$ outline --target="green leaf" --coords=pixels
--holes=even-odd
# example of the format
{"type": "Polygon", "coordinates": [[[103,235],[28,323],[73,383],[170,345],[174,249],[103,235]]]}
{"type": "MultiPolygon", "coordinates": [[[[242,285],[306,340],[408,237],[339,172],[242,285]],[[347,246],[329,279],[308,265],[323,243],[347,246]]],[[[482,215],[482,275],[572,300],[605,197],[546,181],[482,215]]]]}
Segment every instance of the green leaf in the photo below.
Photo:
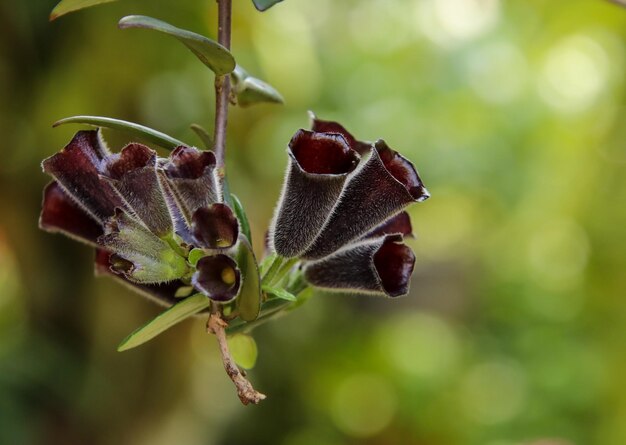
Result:
{"type": "Polygon", "coordinates": [[[272,266],[276,260],[278,256],[276,253],[271,253],[271,254],[265,257],[261,262],[259,268],[260,272],[262,276],[266,274],[267,272],[272,266]]]}
{"type": "Polygon", "coordinates": [[[246,238],[240,236],[240,239],[237,256],[237,262],[240,269],[243,281],[240,293],[237,299],[237,308],[241,319],[245,321],[251,321],[256,319],[260,312],[262,296],[261,291],[261,283],[259,271],[251,246],[246,238]]]}
{"type": "Polygon", "coordinates": [[[247,239],[251,242],[252,238],[251,237],[251,233],[249,221],[246,214],[241,202],[237,196],[231,193],[231,197],[234,209],[235,214],[240,224],[242,233],[245,235],[247,239]]]}
{"type": "Polygon", "coordinates": [[[93,116],[74,116],[59,120],[53,124],[53,127],[71,123],[80,124],[85,124],[100,127],[110,128],[127,132],[135,136],[143,138],[146,141],[167,149],[171,150],[181,145],[189,145],[172,137],[153,129],[135,123],[107,117],[93,116]]]}
{"type": "Polygon", "coordinates": [[[211,150],[213,148],[214,142],[208,131],[201,126],[197,124],[191,124],[190,127],[196,134],[203,143],[203,144],[207,150],[211,150]]]}
{"type": "Polygon", "coordinates": [[[61,0],[55,7],[52,11],[49,17],[50,21],[54,20],[68,13],[76,11],[101,4],[108,3],[112,2],[117,0],[61,0]]]}
{"type": "Polygon", "coordinates": [[[256,8],[260,11],[264,11],[268,9],[275,4],[280,2],[283,0],[253,0],[253,2],[256,8]]]}
{"type": "Polygon", "coordinates": [[[228,346],[232,356],[237,365],[245,369],[252,369],[256,362],[258,354],[257,346],[255,341],[251,336],[244,334],[237,334],[227,338],[228,346]]]}
{"type": "Polygon", "coordinates": [[[281,288],[276,288],[264,285],[261,289],[266,293],[272,295],[276,298],[287,301],[295,302],[297,300],[296,296],[285,290],[281,288]]]}
{"type": "Polygon", "coordinates": [[[122,18],[118,24],[121,29],[134,28],[141,28],[154,30],[174,37],[186,46],[208,67],[218,76],[229,74],[234,70],[236,64],[232,55],[228,49],[213,40],[206,37],[187,30],[181,29],[162,21],[150,17],[134,15],[122,18]]]}
{"type": "Polygon", "coordinates": [[[140,345],[150,340],[174,325],[193,315],[210,306],[211,302],[207,297],[201,294],[196,294],[181,301],[165,311],[149,322],[132,333],[122,341],[118,347],[118,351],[122,351],[130,349],[140,345]]]}
{"type": "Polygon", "coordinates": [[[202,257],[206,256],[206,254],[202,249],[196,248],[194,248],[189,252],[187,260],[189,263],[195,267],[197,263],[202,257]]]}
{"type": "Polygon", "coordinates": [[[231,75],[233,82],[233,89],[237,96],[237,102],[240,106],[245,107],[260,103],[285,103],[281,94],[269,84],[249,75],[243,68],[237,65],[231,75]]]}

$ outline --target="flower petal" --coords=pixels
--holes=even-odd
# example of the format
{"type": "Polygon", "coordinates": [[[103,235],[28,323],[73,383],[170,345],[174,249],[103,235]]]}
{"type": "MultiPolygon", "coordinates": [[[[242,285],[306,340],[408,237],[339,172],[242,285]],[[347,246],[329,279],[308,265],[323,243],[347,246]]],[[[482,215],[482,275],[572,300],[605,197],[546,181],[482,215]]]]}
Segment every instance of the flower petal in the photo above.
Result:
{"type": "Polygon", "coordinates": [[[302,253],[310,244],[318,233],[340,194],[347,177],[357,166],[360,156],[349,147],[344,138],[338,134],[323,134],[299,129],[292,139],[288,147],[289,161],[286,177],[270,234],[270,244],[277,253],[285,257],[295,257],[302,253]]]}
{"type": "Polygon", "coordinates": [[[239,230],[238,221],[233,212],[226,204],[220,203],[215,203],[208,207],[202,207],[195,211],[192,218],[192,230],[194,238],[197,244],[202,247],[214,249],[222,249],[231,247],[237,242],[239,230]]]}
{"type": "Polygon", "coordinates": [[[333,208],[319,235],[302,255],[309,259],[319,259],[334,252],[351,242],[361,237],[399,212],[411,203],[426,200],[429,196],[411,162],[386,146],[383,141],[379,141],[362,168],[355,172],[345,186],[337,203],[333,208]]]}
{"type": "Polygon", "coordinates": [[[93,217],[100,222],[107,217],[112,216],[116,207],[124,206],[123,200],[108,182],[100,177],[105,160],[109,153],[100,136],[99,130],[78,132],[66,147],[58,153],[44,160],[42,164],[43,171],[51,175],[70,196],[93,217]]]}
{"type": "Polygon", "coordinates": [[[39,227],[49,232],[60,232],[79,241],[92,245],[96,245],[97,238],[102,235],[103,231],[99,223],[97,222],[70,198],[66,192],[60,187],[58,183],[53,181],[47,185],[44,190],[44,194],[41,213],[39,221],[39,227]]]}
{"type": "Polygon", "coordinates": [[[108,161],[105,175],[110,178],[110,182],[125,200],[133,211],[151,231],[160,236],[170,233],[173,226],[172,219],[165,200],[164,193],[159,183],[156,172],[156,166],[157,152],[144,145],[133,143],[123,148],[119,154],[112,155],[108,161]]]}
{"type": "Polygon", "coordinates": [[[201,258],[196,265],[197,270],[192,277],[192,283],[196,289],[215,301],[224,302],[234,299],[238,294],[240,290],[241,280],[241,273],[235,262],[231,257],[221,254],[201,258]]]}
{"type": "Polygon", "coordinates": [[[171,153],[170,159],[160,167],[164,174],[163,178],[168,185],[177,205],[186,221],[190,226],[193,213],[200,207],[206,207],[218,201],[219,193],[214,175],[216,160],[212,151],[201,151],[193,147],[179,146],[171,153]]]}
{"type": "Polygon", "coordinates": [[[311,122],[311,130],[315,132],[324,133],[334,133],[341,134],[345,139],[351,148],[360,154],[363,155],[371,150],[373,146],[372,142],[359,141],[344,127],[337,122],[318,119],[314,113],[310,111],[309,114],[311,122]]]}
{"type": "Polygon", "coordinates": [[[361,242],[347,247],[323,259],[306,264],[304,268],[304,275],[307,281],[315,286],[332,290],[348,292],[353,291],[395,297],[408,294],[408,287],[414,265],[415,257],[410,248],[401,243],[402,237],[398,235],[388,235],[382,237],[361,242]]]}
{"type": "Polygon", "coordinates": [[[137,220],[121,209],[116,209],[115,215],[106,221],[105,234],[98,239],[98,243],[115,254],[112,269],[122,274],[131,281],[143,283],[157,283],[171,281],[183,277],[188,271],[186,260],[180,255],[166,242],[155,235],[137,220]]]}
{"type": "Polygon", "coordinates": [[[377,227],[366,235],[365,238],[373,238],[390,234],[400,234],[404,236],[412,236],[412,226],[409,214],[405,210],[392,217],[377,227]]]}

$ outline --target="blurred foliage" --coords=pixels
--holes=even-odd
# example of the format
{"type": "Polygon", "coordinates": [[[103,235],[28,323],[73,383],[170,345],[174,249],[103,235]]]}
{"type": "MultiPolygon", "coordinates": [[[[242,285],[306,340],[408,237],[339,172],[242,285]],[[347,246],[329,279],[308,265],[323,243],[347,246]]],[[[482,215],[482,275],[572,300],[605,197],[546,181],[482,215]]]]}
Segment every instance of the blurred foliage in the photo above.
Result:
{"type": "MultiPolygon", "coordinates": [[[[215,38],[216,5],[209,0],[115,2],[47,22],[55,0],[0,2],[0,129],[3,159],[0,165],[0,444],[109,444],[448,445],[581,444],[620,445],[626,443],[626,279],[625,268],[626,218],[626,10],[601,0],[288,0],[260,15],[249,1],[235,1],[233,55],[253,75],[268,81],[282,93],[287,105],[234,109],[230,117],[228,162],[232,189],[245,204],[258,250],[278,194],[286,160],[285,145],[296,129],[307,125],[306,109],[312,109],[322,118],[340,120],[361,139],[383,138],[415,162],[434,198],[410,210],[419,236],[414,243],[418,259],[410,297],[394,301],[320,294],[302,308],[255,331],[260,356],[250,378],[269,398],[258,407],[241,407],[201,320],[186,322],[133,352],[116,353],[116,345],[129,331],[159,311],[110,280],[92,278],[91,250],[36,229],[41,191],[47,180],[40,172],[39,161],[62,147],[77,128],[50,128],[56,119],[77,114],[105,115],[138,122],[199,145],[189,123],[212,123],[212,75],[176,42],[146,33],[119,32],[115,23],[129,13],[150,15],[215,38]]],[[[120,147],[127,141],[122,133],[106,132],[112,146],[120,147]]]]}

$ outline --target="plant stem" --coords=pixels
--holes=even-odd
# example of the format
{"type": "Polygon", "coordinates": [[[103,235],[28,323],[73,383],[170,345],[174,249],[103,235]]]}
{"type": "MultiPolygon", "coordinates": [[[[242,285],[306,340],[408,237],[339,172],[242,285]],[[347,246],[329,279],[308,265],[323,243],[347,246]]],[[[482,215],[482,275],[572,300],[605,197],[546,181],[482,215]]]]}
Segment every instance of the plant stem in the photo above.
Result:
{"type": "MultiPolygon", "coordinates": [[[[216,77],[215,84],[216,99],[215,118],[214,141],[214,150],[216,158],[216,168],[220,191],[226,174],[225,167],[226,133],[230,92],[230,74],[216,77]]],[[[232,0],[217,0],[218,6],[218,42],[223,46],[230,50],[231,34],[232,0]]]]}
{"type": "Polygon", "coordinates": [[[266,398],[265,394],[260,393],[254,389],[251,383],[244,377],[234,361],[230,353],[227,342],[225,330],[228,325],[221,317],[220,312],[212,312],[207,323],[207,331],[214,334],[217,339],[225,370],[227,374],[236,386],[239,398],[244,405],[248,405],[250,403],[257,404],[266,398]]]}
{"type": "MultiPolygon", "coordinates": [[[[211,314],[207,322],[207,331],[216,336],[226,373],[236,386],[239,398],[244,405],[251,403],[256,404],[265,399],[265,395],[255,390],[252,385],[243,375],[235,363],[229,350],[225,330],[229,325],[222,317],[222,309],[216,302],[211,305],[211,314]]],[[[216,99],[215,118],[214,147],[218,184],[222,194],[225,194],[224,189],[227,184],[225,178],[226,174],[225,169],[226,131],[227,126],[230,91],[230,75],[216,77],[215,83],[216,99]]],[[[230,50],[232,11],[232,0],[217,0],[218,6],[218,43],[230,50]]],[[[226,198],[222,195],[222,201],[226,198]]]]}

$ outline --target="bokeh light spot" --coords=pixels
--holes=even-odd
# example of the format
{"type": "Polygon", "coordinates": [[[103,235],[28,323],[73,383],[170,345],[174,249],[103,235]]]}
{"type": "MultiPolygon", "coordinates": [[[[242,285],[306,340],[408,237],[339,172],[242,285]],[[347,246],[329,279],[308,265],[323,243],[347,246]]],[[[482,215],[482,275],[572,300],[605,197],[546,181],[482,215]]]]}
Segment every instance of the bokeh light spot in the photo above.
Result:
{"type": "Polygon", "coordinates": [[[593,39],[584,35],[575,35],[564,39],[555,45],[548,53],[542,71],[539,84],[539,92],[544,101],[556,110],[565,113],[572,113],[582,111],[593,105],[605,88],[609,77],[609,56],[603,47],[593,39]]]}
{"type": "Polygon", "coordinates": [[[486,424],[494,424],[512,420],[523,408],[527,394],[525,375],[517,364],[508,360],[494,360],[477,365],[469,370],[464,380],[462,390],[462,402],[468,417],[479,423],[486,424]]]}
{"type": "Polygon", "coordinates": [[[332,419],[338,428],[348,435],[356,437],[370,437],[379,433],[390,424],[396,411],[397,397],[391,385],[383,378],[377,375],[362,374],[350,376],[340,383],[332,399],[331,412],[332,419]]]}
{"type": "Polygon", "coordinates": [[[454,46],[458,43],[476,38],[490,30],[497,24],[500,16],[500,7],[499,0],[417,0],[416,7],[418,26],[430,40],[444,47],[454,46]]]}
{"type": "Polygon", "coordinates": [[[583,228],[573,220],[564,218],[548,221],[533,231],[528,245],[528,260],[531,274],[534,280],[544,288],[554,290],[564,290],[577,284],[587,264],[590,247],[588,238],[583,228]]]}
{"type": "Polygon", "coordinates": [[[379,344],[389,362],[399,371],[418,378],[427,379],[443,378],[448,375],[458,361],[460,349],[458,339],[450,327],[441,319],[431,315],[416,312],[408,315],[402,315],[392,320],[383,327],[379,336],[379,344]]]}
{"type": "Polygon", "coordinates": [[[504,104],[515,100],[523,93],[526,82],[527,64],[524,56],[518,47],[509,42],[502,41],[493,43],[478,49],[470,54],[467,64],[467,73],[471,86],[478,96],[487,102],[498,104],[504,104]]]}

